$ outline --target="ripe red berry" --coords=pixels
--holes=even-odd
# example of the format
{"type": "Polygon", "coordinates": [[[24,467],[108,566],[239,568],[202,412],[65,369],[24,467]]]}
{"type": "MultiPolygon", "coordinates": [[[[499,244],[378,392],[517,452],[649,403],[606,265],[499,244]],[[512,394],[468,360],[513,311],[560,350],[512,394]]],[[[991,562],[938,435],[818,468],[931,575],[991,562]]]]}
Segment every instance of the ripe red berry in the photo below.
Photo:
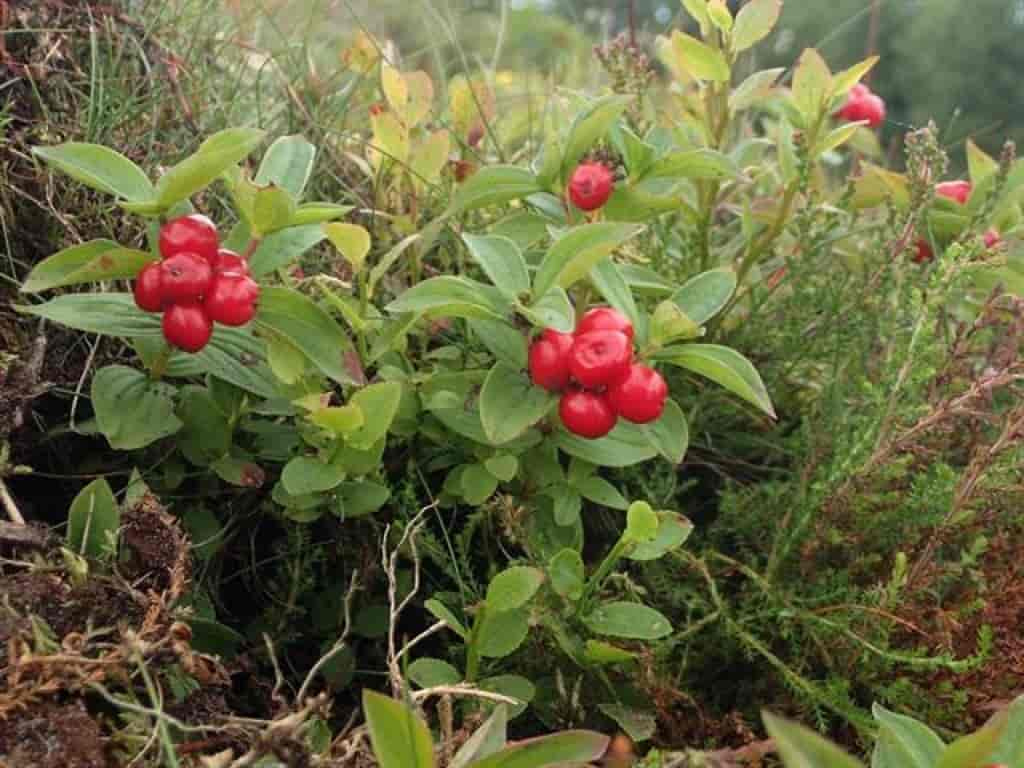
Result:
{"type": "Polygon", "coordinates": [[[570,179],[568,186],[568,195],[573,204],[578,208],[584,211],[593,211],[602,207],[608,200],[612,192],[614,184],[614,178],[611,170],[605,165],[594,162],[588,162],[577,166],[570,179]]]}
{"type": "Polygon", "coordinates": [[[668,387],[662,376],[652,368],[642,365],[634,364],[625,378],[609,387],[608,398],[610,403],[620,417],[637,424],[644,424],[657,420],[662,414],[668,395],[668,387]]]}
{"type": "Polygon", "coordinates": [[[934,252],[927,240],[920,238],[916,244],[916,253],[913,259],[914,262],[920,264],[930,261],[934,258],[934,252]]]}
{"type": "Polygon", "coordinates": [[[884,120],[886,113],[885,102],[867,86],[863,84],[857,84],[850,90],[846,102],[836,115],[840,118],[851,122],[866,121],[870,127],[877,128],[884,120]]]}
{"type": "Polygon", "coordinates": [[[597,439],[609,433],[615,426],[617,419],[616,413],[605,395],[583,390],[571,390],[562,396],[559,406],[560,419],[567,430],[581,437],[589,439],[597,439]]]}
{"type": "Polygon", "coordinates": [[[561,333],[552,329],[546,329],[540,338],[532,343],[529,350],[529,370],[531,379],[535,385],[554,392],[560,392],[568,385],[570,376],[569,363],[569,355],[574,344],[574,337],[570,334],[561,333]]]}
{"type": "Polygon", "coordinates": [[[589,389],[610,386],[626,376],[632,361],[632,344],[626,335],[618,331],[596,330],[577,335],[569,356],[570,373],[581,386],[589,389]]]}
{"type": "Polygon", "coordinates": [[[259,295],[259,285],[248,276],[236,273],[223,273],[215,277],[203,303],[204,310],[212,321],[229,326],[240,326],[246,324],[254,317],[256,310],[256,301],[259,295]]]}
{"type": "Polygon", "coordinates": [[[160,263],[163,298],[166,303],[198,302],[209,288],[213,275],[210,263],[199,255],[189,252],[180,252],[169,257],[160,263]]]}
{"type": "Polygon", "coordinates": [[[198,303],[173,304],[164,314],[162,325],[164,338],[171,345],[187,352],[194,353],[200,351],[208,342],[212,334],[213,323],[198,303]]]}
{"type": "Polygon", "coordinates": [[[994,229],[989,229],[984,234],[983,239],[986,249],[992,250],[1001,247],[1003,242],[1000,233],[994,229]]]}
{"type": "Polygon", "coordinates": [[[141,309],[148,312],[158,312],[162,310],[164,299],[162,279],[161,263],[155,262],[147,265],[137,275],[133,290],[134,299],[137,306],[141,309]]]}
{"type": "Polygon", "coordinates": [[[198,214],[189,214],[169,221],[162,226],[159,237],[159,249],[162,256],[168,258],[178,253],[187,252],[197,254],[208,261],[211,266],[214,264],[219,246],[219,238],[216,227],[208,217],[198,214]]]}
{"type": "Polygon", "coordinates": [[[935,190],[938,195],[957,202],[962,205],[966,203],[971,194],[972,188],[971,182],[964,180],[956,180],[937,184],[935,190]]]}
{"type": "Polygon", "coordinates": [[[628,318],[616,309],[609,307],[597,307],[586,312],[577,327],[576,333],[580,334],[596,330],[611,330],[618,331],[626,335],[631,341],[634,337],[634,330],[632,324],[628,318]]]}
{"type": "Polygon", "coordinates": [[[219,249],[213,265],[214,273],[233,272],[245,275],[249,275],[249,267],[247,261],[237,253],[228,249],[219,249]]]}

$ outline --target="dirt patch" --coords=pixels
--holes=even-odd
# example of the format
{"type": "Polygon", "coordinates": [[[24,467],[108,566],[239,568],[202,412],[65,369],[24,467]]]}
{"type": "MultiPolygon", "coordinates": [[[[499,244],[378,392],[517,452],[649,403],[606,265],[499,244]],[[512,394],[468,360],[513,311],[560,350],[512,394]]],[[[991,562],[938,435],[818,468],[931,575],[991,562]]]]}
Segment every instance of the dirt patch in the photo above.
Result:
{"type": "Polygon", "coordinates": [[[105,753],[104,740],[99,723],[88,712],[81,701],[64,704],[46,704],[29,711],[18,713],[7,720],[0,729],[0,765],[5,759],[12,768],[107,768],[112,765],[105,753]]]}
{"type": "Polygon", "coordinates": [[[189,544],[177,520],[164,509],[153,495],[147,494],[122,516],[121,541],[122,559],[120,571],[139,588],[159,591],[171,590],[172,601],[179,597],[191,574],[189,554],[189,544]]]}

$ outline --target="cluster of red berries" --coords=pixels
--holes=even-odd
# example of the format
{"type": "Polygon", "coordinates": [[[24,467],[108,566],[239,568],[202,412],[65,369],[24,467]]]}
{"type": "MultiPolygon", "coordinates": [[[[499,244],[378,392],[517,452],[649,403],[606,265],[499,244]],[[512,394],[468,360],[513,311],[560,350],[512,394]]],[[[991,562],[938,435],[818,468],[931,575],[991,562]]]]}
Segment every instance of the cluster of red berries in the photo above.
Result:
{"type": "Polygon", "coordinates": [[[159,238],[160,261],[147,265],[137,276],[133,292],[136,305],[146,312],[163,312],[162,328],[165,340],[173,346],[191,353],[199,352],[208,342],[212,334],[214,322],[229,326],[242,326],[254,317],[260,286],[249,277],[248,265],[242,257],[232,251],[221,248],[217,229],[211,220],[197,213],[170,220],[161,228],[159,238]]]}
{"type": "MultiPolygon", "coordinates": [[[[966,180],[956,180],[938,183],[934,189],[937,195],[953,201],[961,205],[965,205],[969,199],[973,189],[971,182],[966,180]]],[[[930,261],[934,258],[934,252],[929,242],[923,238],[919,238],[916,244],[916,252],[912,260],[918,264],[930,261]]],[[[990,250],[997,248],[1003,243],[1000,233],[994,229],[990,229],[984,233],[983,239],[985,247],[990,250]]]]}
{"type": "Polygon", "coordinates": [[[580,321],[574,333],[570,334],[548,329],[531,345],[529,352],[529,373],[534,384],[550,391],[562,393],[559,409],[561,421],[570,432],[588,439],[597,439],[609,433],[621,417],[633,423],[644,424],[657,420],[662,414],[669,390],[662,376],[650,367],[633,362],[633,326],[627,318],[612,308],[602,307],[589,310],[580,321]]]}
{"type": "Polygon", "coordinates": [[[585,162],[577,166],[570,178],[568,185],[568,196],[574,206],[583,211],[589,212],[597,210],[604,206],[611,195],[614,187],[614,176],[612,170],[602,163],[594,162],[585,162]]]}
{"type": "Polygon", "coordinates": [[[866,121],[871,128],[877,128],[884,121],[886,114],[886,106],[884,100],[872,91],[867,85],[857,84],[849,92],[846,103],[837,113],[838,117],[850,122],[866,121]]]}

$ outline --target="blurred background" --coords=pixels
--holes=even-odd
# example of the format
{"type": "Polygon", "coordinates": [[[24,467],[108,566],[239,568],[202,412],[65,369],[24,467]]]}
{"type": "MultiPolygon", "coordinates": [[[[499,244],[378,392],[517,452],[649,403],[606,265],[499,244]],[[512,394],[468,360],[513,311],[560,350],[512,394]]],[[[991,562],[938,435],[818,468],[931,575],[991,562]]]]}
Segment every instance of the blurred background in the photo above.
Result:
{"type": "MultiPolygon", "coordinates": [[[[1024,44],[1024,0],[785,0],[782,21],[773,35],[759,46],[749,67],[789,66],[804,47],[817,47],[836,70],[876,52],[883,58],[870,83],[889,103],[888,123],[882,134],[883,144],[898,163],[900,137],[908,127],[935,119],[955,164],[962,164],[964,140],[970,135],[989,152],[998,153],[1005,139],[1024,139],[1024,44]]],[[[251,19],[251,33],[265,46],[275,48],[309,40],[307,56],[325,72],[337,66],[336,52],[359,28],[397,44],[407,68],[423,68],[437,76],[486,67],[535,74],[541,83],[583,87],[596,85],[603,73],[591,57],[591,47],[624,32],[650,53],[655,36],[689,23],[679,0],[262,0],[227,0],[242,20],[251,19]]],[[[743,0],[729,0],[735,11],[743,0]]]]}

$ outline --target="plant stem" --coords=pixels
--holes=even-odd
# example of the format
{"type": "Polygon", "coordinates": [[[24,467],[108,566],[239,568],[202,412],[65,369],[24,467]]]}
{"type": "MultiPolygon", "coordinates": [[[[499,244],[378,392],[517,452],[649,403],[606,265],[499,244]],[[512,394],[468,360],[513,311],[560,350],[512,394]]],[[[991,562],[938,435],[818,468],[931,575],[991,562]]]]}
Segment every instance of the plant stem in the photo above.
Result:
{"type": "Polygon", "coordinates": [[[467,654],[465,680],[468,684],[474,682],[478,674],[479,670],[480,655],[479,650],[479,640],[482,626],[486,617],[486,602],[481,602],[478,607],[467,643],[467,654]]]}
{"type": "Polygon", "coordinates": [[[150,367],[150,378],[155,381],[159,381],[165,374],[171,356],[174,350],[169,344],[165,344],[161,351],[150,367]]]}
{"type": "Polygon", "coordinates": [[[579,603],[578,613],[584,613],[596,593],[600,588],[607,577],[632,543],[624,534],[602,561],[586,584],[583,595],[579,603]]]}

